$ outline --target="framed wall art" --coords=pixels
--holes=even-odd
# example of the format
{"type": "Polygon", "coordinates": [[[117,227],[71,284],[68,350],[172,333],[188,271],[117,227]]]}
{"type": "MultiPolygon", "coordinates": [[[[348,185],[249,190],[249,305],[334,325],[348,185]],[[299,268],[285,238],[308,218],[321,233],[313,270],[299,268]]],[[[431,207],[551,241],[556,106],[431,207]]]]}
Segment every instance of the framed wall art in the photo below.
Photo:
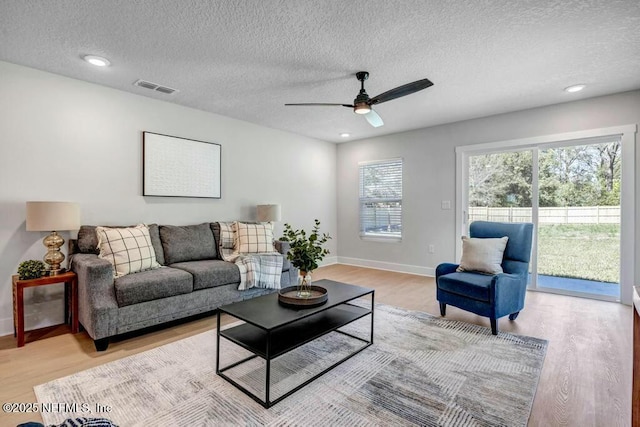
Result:
{"type": "Polygon", "coordinates": [[[221,145],[219,144],[154,133],[144,131],[143,136],[143,196],[185,197],[204,198],[221,198],[221,145]]]}

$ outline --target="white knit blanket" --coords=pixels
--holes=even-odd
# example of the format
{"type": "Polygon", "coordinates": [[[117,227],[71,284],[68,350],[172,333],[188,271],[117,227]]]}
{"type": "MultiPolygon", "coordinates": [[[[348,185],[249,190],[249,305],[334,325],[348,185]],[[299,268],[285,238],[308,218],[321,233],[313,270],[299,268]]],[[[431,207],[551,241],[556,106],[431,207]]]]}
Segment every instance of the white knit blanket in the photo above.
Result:
{"type": "Polygon", "coordinates": [[[281,276],[283,263],[283,255],[277,252],[269,253],[243,254],[235,252],[235,231],[233,227],[233,223],[226,223],[220,222],[220,236],[219,249],[222,259],[229,262],[233,262],[239,267],[241,279],[238,289],[245,290],[254,287],[276,289],[280,289],[281,276]]]}

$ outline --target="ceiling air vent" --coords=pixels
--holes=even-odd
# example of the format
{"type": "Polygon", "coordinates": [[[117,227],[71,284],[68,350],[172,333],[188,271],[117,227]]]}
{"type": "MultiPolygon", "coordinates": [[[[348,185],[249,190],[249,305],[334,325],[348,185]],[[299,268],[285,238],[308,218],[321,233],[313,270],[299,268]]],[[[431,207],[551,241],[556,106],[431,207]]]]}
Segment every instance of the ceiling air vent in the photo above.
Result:
{"type": "Polygon", "coordinates": [[[166,94],[172,94],[178,90],[172,88],[147,81],[143,80],[137,80],[133,85],[152,90],[166,94]]]}

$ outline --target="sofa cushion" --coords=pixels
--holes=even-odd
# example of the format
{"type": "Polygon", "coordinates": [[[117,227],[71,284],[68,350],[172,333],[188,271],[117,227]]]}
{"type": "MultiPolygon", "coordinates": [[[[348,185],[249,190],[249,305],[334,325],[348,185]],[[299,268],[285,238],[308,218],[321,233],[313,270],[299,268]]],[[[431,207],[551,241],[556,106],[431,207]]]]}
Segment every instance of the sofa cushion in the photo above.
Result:
{"type": "MultiPolygon", "coordinates": [[[[98,247],[98,238],[96,232],[96,226],[90,225],[82,225],[78,231],[77,240],[77,247],[80,253],[97,254],[101,253],[98,247]]],[[[163,266],[165,263],[163,250],[159,234],[159,229],[157,224],[148,224],[149,233],[156,257],[157,262],[163,266]]],[[[112,228],[118,228],[129,227],[131,226],[109,226],[112,228]]]]}
{"type": "Polygon", "coordinates": [[[152,245],[148,227],[144,223],[134,227],[120,228],[98,227],[96,229],[100,251],[99,257],[108,261],[114,266],[114,276],[118,277],[137,272],[160,267],[156,259],[154,249],[152,245]]]}
{"type": "Polygon", "coordinates": [[[489,289],[494,276],[473,273],[459,272],[455,272],[438,277],[438,287],[443,290],[452,293],[475,299],[480,301],[489,302],[489,289]]]}
{"type": "Polygon", "coordinates": [[[214,238],[209,223],[204,223],[197,225],[182,226],[162,225],[159,227],[160,233],[160,238],[164,251],[165,264],[168,265],[181,262],[208,259],[217,259],[217,253],[214,238]]]}
{"type": "Polygon", "coordinates": [[[193,289],[196,290],[231,284],[240,284],[240,272],[238,267],[232,263],[220,260],[202,260],[200,261],[195,261],[171,264],[170,267],[183,270],[189,273],[193,276],[193,289]]]}
{"type": "Polygon", "coordinates": [[[239,222],[234,222],[234,227],[236,234],[236,243],[234,249],[236,253],[244,254],[249,253],[263,253],[276,252],[273,242],[273,225],[269,223],[250,224],[239,222]]]}
{"type": "Polygon", "coordinates": [[[166,267],[162,267],[154,270],[150,270],[120,277],[114,280],[114,284],[118,306],[121,307],[144,302],[192,292],[193,288],[193,280],[191,274],[179,269],[175,269],[166,267]]]}

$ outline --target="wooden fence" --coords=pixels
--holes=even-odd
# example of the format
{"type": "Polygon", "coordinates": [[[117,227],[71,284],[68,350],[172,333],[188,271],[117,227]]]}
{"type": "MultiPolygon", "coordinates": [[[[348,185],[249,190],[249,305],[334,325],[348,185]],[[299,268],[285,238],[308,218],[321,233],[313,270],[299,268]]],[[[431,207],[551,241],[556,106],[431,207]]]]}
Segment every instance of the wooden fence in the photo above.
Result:
{"type": "MultiPolygon", "coordinates": [[[[539,208],[539,224],[620,224],[620,206],[591,206],[589,207],[547,207],[539,208]]],[[[532,209],[523,207],[469,207],[469,221],[482,220],[502,222],[531,222],[532,218],[532,209]]]]}

